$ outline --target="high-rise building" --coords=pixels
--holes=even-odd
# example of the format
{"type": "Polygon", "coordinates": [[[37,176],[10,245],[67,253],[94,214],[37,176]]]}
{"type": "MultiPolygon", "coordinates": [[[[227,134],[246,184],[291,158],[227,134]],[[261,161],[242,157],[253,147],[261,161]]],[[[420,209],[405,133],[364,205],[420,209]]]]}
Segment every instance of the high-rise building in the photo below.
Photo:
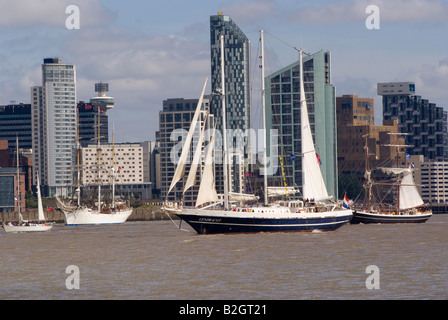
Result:
{"type": "Polygon", "coordinates": [[[383,120],[394,119],[398,120],[400,132],[406,133],[406,153],[413,155],[423,155],[425,159],[437,161],[448,161],[448,144],[447,121],[447,111],[433,103],[415,94],[415,84],[412,82],[393,82],[389,83],[377,83],[378,95],[382,95],[383,111],[383,120]]]}
{"type": "MultiPolygon", "coordinates": [[[[227,129],[234,133],[238,130],[242,133],[251,128],[250,73],[250,42],[247,37],[230,17],[220,13],[210,17],[211,70],[211,80],[212,98],[210,104],[210,111],[216,118],[216,127],[218,131],[222,132],[222,106],[221,97],[218,93],[222,89],[221,70],[221,55],[220,36],[224,35],[224,65],[225,83],[226,125],[227,129]]],[[[228,134],[227,143],[228,148],[242,148],[244,155],[238,155],[234,154],[230,155],[231,161],[230,170],[233,172],[242,172],[244,167],[244,159],[248,152],[247,147],[247,143],[242,147],[236,144],[239,139],[235,136],[232,140],[228,134]]],[[[230,175],[229,191],[244,192],[244,188],[242,174],[230,175]]],[[[223,193],[224,187],[222,172],[222,166],[216,166],[216,187],[218,193],[223,193]]]]}
{"type": "MultiPolygon", "coordinates": [[[[199,186],[198,184],[190,189],[183,195],[183,184],[189,171],[194,152],[194,148],[196,147],[199,135],[199,127],[203,127],[204,123],[209,131],[213,128],[213,115],[209,114],[210,102],[210,96],[204,96],[199,117],[199,125],[193,137],[193,141],[185,171],[186,173],[185,179],[177,183],[174,189],[167,195],[174,173],[177,164],[176,153],[182,149],[182,142],[185,138],[190,126],[198,103],[198,99],[182,99],[184,98],[168,99],[163,101],[163,110],[159,114],[159,130],[156,134],[160,152],[161,186],[161,193],[162,199],[170,201],[178,201],[183,199],[184,206],[194,206],[199,186]]],[[[200,182],[201,170],[198,171],[196,180],[200,182]]]]}
{"type": "MultiPolygon", "coordinates": [[[[269,146],[270,137],[267,139],[269,148],[278,147],[278,152],[283,160],[279,165],[283,165],[272,178],[279,178],[279,185],[283,185],[283,177],[289,186],[302,187],[301,141],[300,124],[300,87],[299,60],[266,77],[266,123],[267,129],[277,129],[279,136],[279,146],[269,146]]],[[[303,58],[304,68],[304,85],[308,108],[311,128],[317,153],[322,162],[321,168],[324,180],[329,194],[337,197],[337,157],[335,89],[331,82],[330,73],[331,69],[330,60],[330,51],[321,51],[303,58]]]]}
{"type": "Polygon", "coordinates": [[[77,106],[76,99],[76,69],[74,65],[63,64],[61,58],[45,58],[42,65],[42,87],[31,87],[32,123],[32,142],[35,168],[40,173],[43,193],[48,196],[60,195],[67,196],[71,193],[73,182],[73,167],[76,144],[77,129],[76,110],[77,106]]]}

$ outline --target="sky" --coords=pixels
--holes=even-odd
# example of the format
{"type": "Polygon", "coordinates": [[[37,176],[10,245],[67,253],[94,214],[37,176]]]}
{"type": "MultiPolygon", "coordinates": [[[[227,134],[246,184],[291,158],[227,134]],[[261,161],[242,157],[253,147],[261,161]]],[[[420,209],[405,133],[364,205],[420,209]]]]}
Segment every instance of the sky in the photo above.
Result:
{"type": "Polygon", "coordinates": [[[77,100],[87,101],[95,95],[94,84],[101,81],[110,83],[108,95],[115,98],[115,108],[108,111],[110,127],[115,127],[115,142],[131,142],[154,141],[163,100],[170,98],[199,98],[205,78],[210,74],[210,41],[209,18],[220,11],[231,17],[251,41],[253,60],[251,74],[254,80],[253,96],[257,94],[258,62],[256,58],[260,28],[265,31],[266,63],[266,76],[298,60],[298,53],[294,48],[302,47],[304,51],[312,53],[322,50],[331,52],[331,80],[336,89],[336,95],[351,94],[375,99],[375,123],[381,125],[382,113],[381,98],[376,95],[377,82],[412,81],[416,83],[416,94],[448,110],[448,1],[436,0],[351,0],[333,1],[329,0],[309,1],[287,0],[167,0],[161,1],[141,0],[0,0],[0,105],[6,105],[12,101],[30,103],[30,87],[42,84],[41,67],[44,57],[61,57],[64,63],[77,65],[77,100]],[[79,7],[79,29],[67,29],[66,20],[71,21],[73,11],[65,11],[70,4],[79,7]],[[371,5],[377,6],[379,15],[365,10],[371,5]],[[374,24],[376,28],[367,28],[366,19],[369,25],[374,24]]]}

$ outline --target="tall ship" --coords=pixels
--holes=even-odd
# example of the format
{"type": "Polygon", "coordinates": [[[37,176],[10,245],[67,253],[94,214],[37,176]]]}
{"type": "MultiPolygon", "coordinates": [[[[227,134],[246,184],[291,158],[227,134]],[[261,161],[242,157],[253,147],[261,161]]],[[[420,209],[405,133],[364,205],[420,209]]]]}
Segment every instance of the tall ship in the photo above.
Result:
{"type": "Polygon", "coordinates": [[[415,183],[413,177],[414,166],[411,164],[405,168],[400,168],[398,164],[398,145],[397,148],[397,166],[389,168],[378,168],[383,172],[389,175],[393,175],[396,179],[391,183],[386,183],[390,189],[394,188],[396,191],[396,203],[391,205],[380,201],[372,201],[372,189],[374,185],[385,185],[385,183],[374,181],[371,177],[372,173],[369,164],[367,141],[365,145],[366,159],[366,166],[364,187],[366,191],[366,203],[360,208],[354,210],[353,215],[352,224],[357,224],[361,223],[366,224],[374,223],[379,224],[402,223],[425,223],[432,215],[432,210],[424,203],[415,183]]]}
{"type": "MultiPolygon", "coordinates": [[[[352,210],[345,208],[332,200],[328,194],[319,165],[316,159],[316,153],[310,126],[303,82],[303,73],[302,50],[299,50],[300,60],[300,83],[302,146],[302,200],[280,201],[269,203],[268,198],[269,189],[267,183],[267,175],[264,176],[264,204],[257,206],[243,206],[231,205],[233,198],[237,196],[242,197],[246,196],[229,192],[229,184],[227,180],[227,156],[225,94],[225,89],[223,84],[219,93],[222,99],[223,139],[223,151],[224,191],[223,200],[219,199],[215,188],[212,165],[214,140],[213,135],[207,149],[204,166],[195,207],[191,208],[180,206],[176,208],[165,206],[165,210],[178,216],[181,220],[186,222],[199,234],[255,232],[311,231],[319,230],[326,231],[335,230],[350,221],[352,217],[352,210]]],[[[195,130],[205,88],[205,84],[187,136],[185,140],[179,162],[176,168],[168,194],[178,181],[183,178],[185,172],[186,156],[190,147],[192,136],[195,130]]],[[[261,50],[263,126],[266,127],[264,89],[263,31],[260,31],[261,50]]],[[[222,34],[220,38],[221,52],[221,83],[224,84],[224,41],[222,34]]],[[[185,184],[184,191],[191,186],[190,175],[193,177],[197,174],[191,170],[185,184]]],[[[266,135],[264,135],[263,144],[264,152],[266,158],[266,135]]],[[[199,148],[202,143],[196,144],[199,148]]],[[[264,163],[266,173],[266,160],[264,163]]],[[[197,171],[196,165],[192,166],[197,171]]]]}
{"type": "MultiPolygon", "coordinates": [[[[97,188],[98,192],[96,202],[92,205],[87,203],[86,199],[81,200],[81,188],[82,186],[80,172],[86,169],[81,166],[79,162],[79,140],[78,143],[78,155],[77,176],[76,197],[76,201],[65,202],[56,197],[57,203],[63,214],[66,225],[91,225],[114,224],[120,224],[125,222],[132,213],[132,208],[124,201],[115,199],[115,176],[117,172],[114,164],[111,169],[112,173],[112,198],[109,204],[102,200],[101,183],[101,176],[103,168],[101,161],[101,153],[99,121],[100,117],[98,118],[97,156],[97,164],[95,170],[97,173],[97,188]]],[[[99,105],[98,107],[98,115],[101,111],[99,105]]]]}

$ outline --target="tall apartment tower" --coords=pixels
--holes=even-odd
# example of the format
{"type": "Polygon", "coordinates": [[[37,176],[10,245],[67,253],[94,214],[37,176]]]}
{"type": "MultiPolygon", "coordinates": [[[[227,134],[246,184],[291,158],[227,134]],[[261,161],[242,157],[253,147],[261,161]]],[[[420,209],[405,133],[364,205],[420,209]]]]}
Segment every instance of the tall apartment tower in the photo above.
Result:
{"type": "MultiPolygon", "coordinates": [[[[179,181],[169,195],[167,195],[174,173],[177,163],[175,157],[176,152],[182,150],[182,142],[185,138],[190,126],[198,103],[198,99],[189,99],[178,98],[174,99],[168,99],[163,101],[163,110],[159,114],[159,130],[156,134],[160,152],[161,184],[161,198],[170,201],[176,201],[183,200],[183,204],[187,206],[194,206],[197,194],[199,188],[199,184],[191,188],[183,195],[183,184],[186,180],[199,135],[199,126],[193,136],[193,141],[186,167],[184,180],[179,181]]],[[[213,127],[213,116],[209,114],[210,101],[209,103],[210,96],[204,96],[199,119],[201,128],[205,123],[209,133],[213,127]]],[[[200,181],[201,170],[198,170],[196,181],[200,181]]],[[[204,145],[208,145],[207,141],[204,145]]]]}
{"type": "MultiPolygon", "coordinates": [[[[266,96],[266,123],[267,129],[277,129],[279,136],[279,145],[269,147],[278,147],[278,152],[283,158],[283,168],[279,169],[273,178],[282,182],[284,177],[289,186],[302,187],[301,141],[300,126],[300,87],[299,60],[270,75],[265,78],[266,96]]],[[[331,69],[330,60],[330,51],[321,51],[303,58],[304,68],[304,85],[308,108],[311,128],[317,153],[322,161],[321,170],[329,194],[337,198],[337,154],[335,89],[331,82],[330,73],[331,69]]],[[[267,138],[268,144],[271,139],[267,138]]]]}
{"type": "Polygon", "coordinates": [[[31,87],[32,130],[33,162],[40,175],[43,193],[48,196],[61,195],[66,197],[70,194],[73,182],[73,172],[72,168],[76,143],[77,130],[76,111],[77,106],[76,99],[76,69],[74,65],[63,64],[61,58],[44,58],[42,66],[42,87],[31,87]]]}
{"type": "MultiPolygon", "coordinates": [[[[250,42],[247,37],[238,26],[234,23],[230,17],[220,13],[210,17],[211,68],[211,81],[212,97],[210,105],[210,112],[214,115],[217,122],[216,127],[218,131],[222,132],[222,107],[221,96],[216,92],[220,92],[222,86],[221,81],[221,58],[220,35],[224,35],[224,63],[226,103],[226,127],[233,132],[239,129],[243,132],[251,128],[250,73],[250,42]]],[[[230,170],[233,172],[241,172],[244,165],[244,156],[236,155],[231,155],[231,166],[230,170]]],[[[241,175],[236,174],[231,176],[229,185],[234,192],[244,192],[241,175]]],[[[223,193],[224,187],[222,173],[222,167],[218,165],[217,170],[216,188],[218,193],[223,193]]],[[[229,148],[236,147],[241,147],[236,145],[236,138],[232,142],[228,134],[227,145],[229,148]]],[[[247,154],[247,143],[244,147],[244,153],[247,154]]]]}
{"type": "Polygon", "coordinates": [[[447,121],[447,111],[443,111],[443,107],[439,107],[418,95],[415,95],[415,84],[412,82],[393,82],[389,83],[377,83],[378,95],[382,95],[383,111],[383,120],[394,119],[398,120],[399,129],[402,133],[406,133],[406,145],[410,145],[406,148],[406,153],[412,155],[423,155],[426,159],[436,161],[448,161],[448,144],[447,121]]]}

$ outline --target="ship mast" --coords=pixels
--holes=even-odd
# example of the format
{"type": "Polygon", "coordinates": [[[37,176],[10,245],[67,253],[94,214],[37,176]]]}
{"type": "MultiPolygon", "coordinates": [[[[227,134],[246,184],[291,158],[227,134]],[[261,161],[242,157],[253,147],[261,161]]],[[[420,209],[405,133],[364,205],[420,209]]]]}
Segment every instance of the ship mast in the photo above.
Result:
{"type": "Polygon", "coordinates": [[[224,58],[224,35],[220,35],[221,59],[221,90],[220,95],[221,93],[222,111],[222,119],[223,141],[223,165],[224,187],[224,208],[229,210],[229,190],[228,169],[227,167],[229,162],[228,159],[227,145],[226,122],[226,114],[225,99],[226,101],[225,92],[225,81],[224,58]]]}
{"type": "Polygon", "coordinates": [[[261,69],[261,82],[262,104],[262,114],[263,128],[265,131],[263,135],[263,150],[264,172],[264,204],[268,206],[268,196],[267,173],[267,136],[266,138],[267,133],[266,129],[265,98],[265,84],[264,80],[265,76],[264,71],[264,31],[260,29],[260,45],[261,57],[260,55],[261,63],[260,67],[261,69]]]}

